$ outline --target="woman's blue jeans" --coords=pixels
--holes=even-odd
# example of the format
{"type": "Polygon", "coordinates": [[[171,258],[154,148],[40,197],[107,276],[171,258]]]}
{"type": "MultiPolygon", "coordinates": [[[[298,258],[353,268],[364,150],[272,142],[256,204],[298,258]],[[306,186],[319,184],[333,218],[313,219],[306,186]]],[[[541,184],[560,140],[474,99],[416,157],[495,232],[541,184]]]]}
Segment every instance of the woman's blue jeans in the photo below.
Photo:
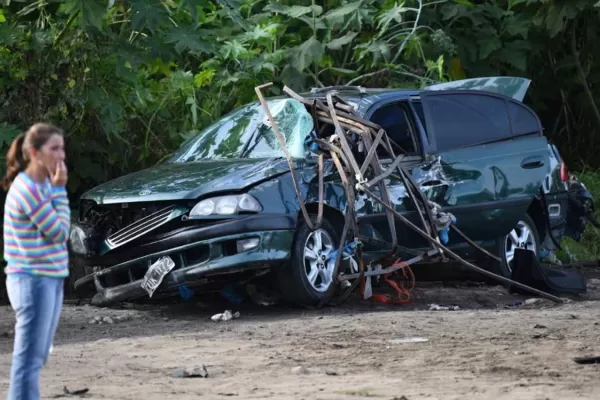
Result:
{"type": "Polygon", "coordinates": [[[8,274],[6,281],[6,285],[10,303],[16,314],[15,336],[9,388],[8,400],[35,400],[40,399],[39,385],[41,368],[45,365],[57,327],[63,302],[64,279],[47,277],[34,276],[23,274],[8,274]]]}

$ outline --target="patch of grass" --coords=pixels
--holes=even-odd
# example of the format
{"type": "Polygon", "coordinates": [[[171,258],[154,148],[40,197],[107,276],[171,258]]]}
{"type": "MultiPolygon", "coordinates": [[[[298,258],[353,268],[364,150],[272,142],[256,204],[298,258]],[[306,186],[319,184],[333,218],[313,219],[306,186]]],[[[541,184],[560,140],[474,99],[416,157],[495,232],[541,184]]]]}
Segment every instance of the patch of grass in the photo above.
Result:
{"type": "MultiPolygon", "coordinates": [[[[600,231],[588,223],[584,234],[579,242],[576,242],[570,238],[566,238],[562,241],[561,245],[565,251],[558,251],[556,256],[564,262],[569,262],[591,260],[595,260],[600,259],[600,231]]],[[[594,198],[597,209],[595,215],[597,220],[600,220],[600,171],[585,170],[575,174],[581,182],[583,182],[594,198]]]]}

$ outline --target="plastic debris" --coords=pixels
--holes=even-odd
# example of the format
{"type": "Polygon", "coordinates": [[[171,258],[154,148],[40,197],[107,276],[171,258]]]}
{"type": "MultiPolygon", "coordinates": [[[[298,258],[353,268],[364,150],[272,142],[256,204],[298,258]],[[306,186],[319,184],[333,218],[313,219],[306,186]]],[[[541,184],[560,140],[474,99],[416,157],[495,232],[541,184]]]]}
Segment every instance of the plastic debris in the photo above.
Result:
{"type": "Polygon", "coordinates": [[[196,367],[181,369],[173,371],[173,377],[182,378],[207,378],[209,374],[204,364],[200,367],[196,367]]]}
{"type": "Polygon", "coordinates": [[[600,364],[600,356],[593,356],[589,357],[577,357],[573,358],[574,361],[579,364],[585,364],[583,365],[592,364],[600,364]]]}
{"type": "Polygon", "coordinates": [[[305,374],[309,374],[309,373],[308,369],[303,366],[298,366],[293,368],[292,369],[292,373],[300,375],[305,374]]]}
{"type": "Polygon", "coordinates": [[[234,304],[240,304],[244,302],[244,296],[238,288],[233,285],[229,285],[225,286],[220,290],[220,294],[225,298],[231,303],[234,304]]]}
{"type": "Polygon", "coordinates": [[[460,307],[456,305],[452,306],[441,306],[437,304],[430,304],[429,306],[429,310],[432,311],[453,311],[460,310],[460,307]]]}
{"type": "Polygon", "coordinates": [[[240,317],[240,315],[239,311],[236,312],[232,314],[231,310],[227,310],[222,313],[216,314],[211,317],[211,320],[215,322],[225,321],[229,321],[233,319],[236,319],[240,317]]]}
{"type": "Polygon", "coordinates": [[[430,341],[426,338],[418,337],[407,337],[409,338],[405,338],[395,339],[389,340],[390,343],[398,344],[417,343],[421,343],[430,341]]]}
{"type": "Polygon", "coordinates": [[[526,300],[525,300],[524,304],[527,305],[533,305],[538,303],[542,301],[541,299],[537,298],[531,298],[526,300]]]}
{"type": "Polygon", "coordinates": [[[85,397],[89,390],[88,388],[81,389],[72,391],[67,388],[67,386],[64,386],[62,394],[55,395],[51,398],[75,397],[73,396],[81,397],[85,397]]]}
{"type": "Polygon", "coordinates": [[[181,299],[185,301],[189,300],[193,297],[194,293],[188,286],[184,284],[180,284],[179,286],[179,290],[181,299]]]}

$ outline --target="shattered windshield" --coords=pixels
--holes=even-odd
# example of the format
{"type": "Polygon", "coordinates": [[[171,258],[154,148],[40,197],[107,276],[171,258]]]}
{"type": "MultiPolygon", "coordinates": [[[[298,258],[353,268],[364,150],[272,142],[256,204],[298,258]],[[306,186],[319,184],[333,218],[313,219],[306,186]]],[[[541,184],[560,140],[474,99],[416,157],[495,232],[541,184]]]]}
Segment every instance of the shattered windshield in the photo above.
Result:
{"type": "MultiPolygon", "coordinates": [[[[181,163],[194,162],[211,159],[268,158],[285,156],[269,120],[260,104],[256,102],[237,109],[206,128],[198,134],[184,143],[167,162],[172,163],[181,163]]],[[[273,116],[286,143],[287,150],[292,158],[303,158],[305,154],[305,139],[313,129],[313,120],[303,104],[293,99],[268,100],[269,107],[273,116]]]]}

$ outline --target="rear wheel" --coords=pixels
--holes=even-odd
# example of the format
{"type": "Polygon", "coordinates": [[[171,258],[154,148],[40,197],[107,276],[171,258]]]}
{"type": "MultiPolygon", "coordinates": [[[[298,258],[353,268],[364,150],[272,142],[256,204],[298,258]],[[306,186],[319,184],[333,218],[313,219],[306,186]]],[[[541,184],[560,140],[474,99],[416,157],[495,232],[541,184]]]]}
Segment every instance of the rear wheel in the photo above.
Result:
{"type": "Polygon", "coordinates": [[[334,252],[339,246],[339,234],[327,220],[323,219],[321,227],[314,230],[310,229],[306,223],[302,220],[294,241],[290,263],[277,270],[281,292],[283,297],[290,302],[306,306],[314,306],[329,295],[334,289],[334,272],[335,261],[334,252]]]}
{"type": "Polygon", "coordinates": [[[517,223],[514,229],[509,232],[504,238],[499,239],[498,248],[498,252],[501,262],[494,262],[494,272],[505,277],[510,278],[514,264],[515,249],[519,248],[531,250],[537,255],[540,250],[540,240],[538,231],[535,223],[529,214],[525,214],[517,223]]]}

